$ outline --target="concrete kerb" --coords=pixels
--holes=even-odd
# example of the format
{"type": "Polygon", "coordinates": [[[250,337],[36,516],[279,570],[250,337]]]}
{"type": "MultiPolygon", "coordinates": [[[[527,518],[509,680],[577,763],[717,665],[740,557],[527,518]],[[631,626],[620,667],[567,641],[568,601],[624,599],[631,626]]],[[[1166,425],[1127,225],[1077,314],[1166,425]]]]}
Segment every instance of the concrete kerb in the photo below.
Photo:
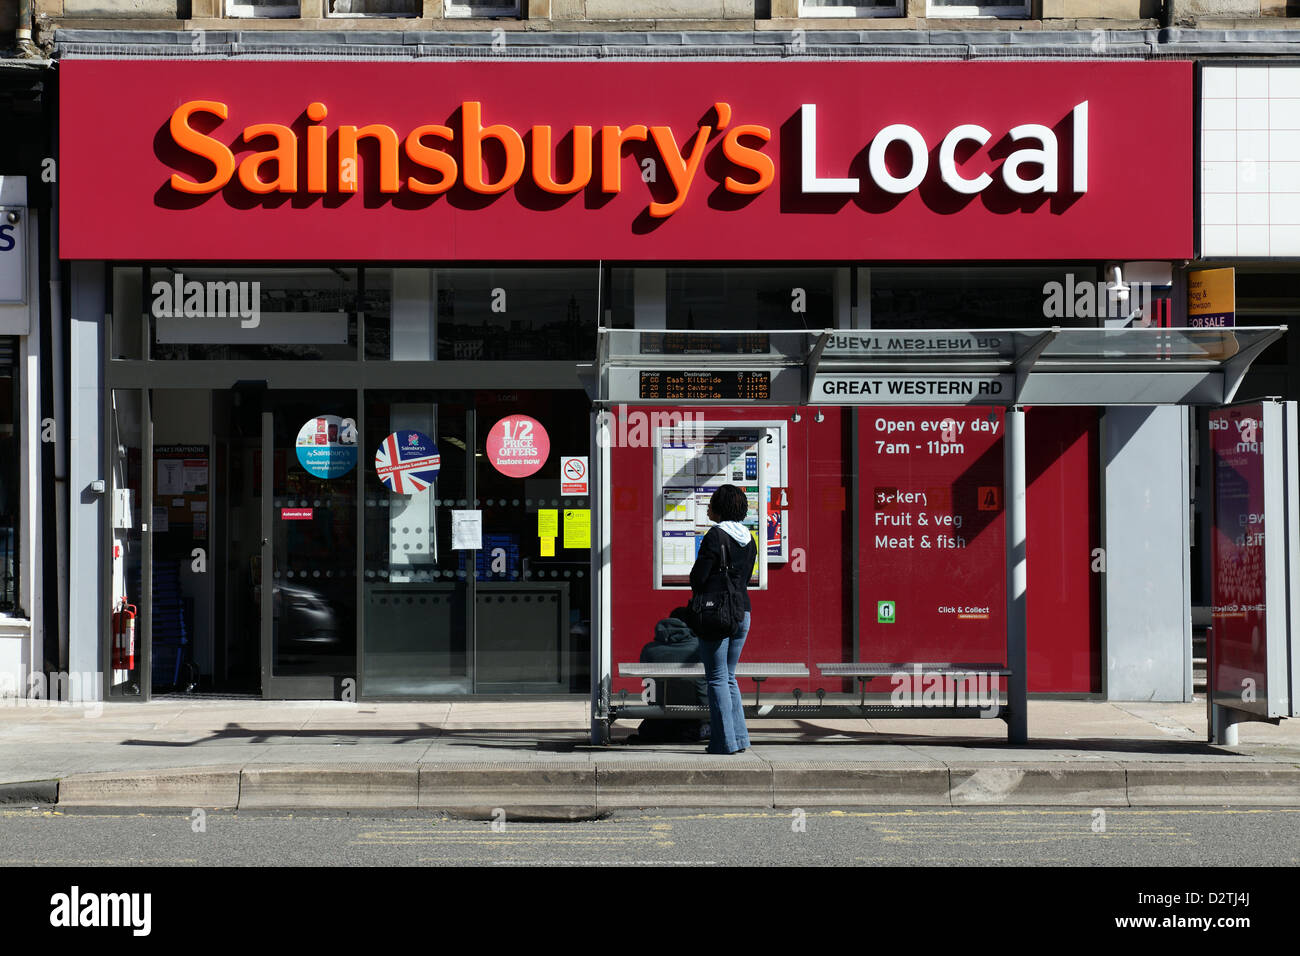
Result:
{"type": "Polygon", "coordinates": [[[1255,764],[1226,766],[1213,764],[1149,764],[1126,767],[1126,786],[1129,806],[1206,805],[1249,805],[1300,806],[1300,766],[1283,764],[1255,764]]]}
{"type": "Polygon", "coordinates": [[[74,807],[149,807],[223,809],[236,809],[240,804],[240,769],[203,767],[154,771],[108,772],[76,774],[60,779],[58,789],[58,805],[74,807]]]}
{"type": "Polygon", "coordinates": [[[418,807],[419,771],[415,766],[380,765],[289,766],[257,768],[246,767],[241,774],[238,805],[240,809],[288,809],[311,808],[367,809],[410,809],[418,807]]]}
{"type": "Polygon", "coordinates": [[[953,766],[949,768],[951,805],[1086,806],[1128,806],[1125,769],[1116,764],[1079,766],[1056,766],[999,764],[992,766],[953,766]]]}
{"type": "Polygon", "coordinates": [[[786,808],[796,806],[1178,806],[1183,805],[1300,806],[1300,764],[1135,763],[954,765],[950,766],[814,761],[771,764],[758,760],[723,762],[702,757],[653,761],[510,763],[373,764],[316,766],[216,767],[77,774],[65,778],[0,785],[0,804],[53,804],[70,807],[435,810],[484,819],[500,807],[513,819],[589,819],[619,808],[700,807],[786,808]]]}
{"type": "Polygon", "coordinates": [[[950,806],[950,772],[947,767],[937,766],[856,764],[851,762],[809,762],[773,764],[773,806],[779,808],[813,806],[950,806]]]}
{"type": "Polygon", "coordinates": [[[595,765],[584,762],[556,762],[534,763],[523,767],[500,763],[449,763],[420,766],[417,806],[421,809],[455,810],[468,815],[479,815],[484,810],[504,809],[509,816],[519,817],[528,811],[587,816],[597,811],[597,773],[595,765]]]}

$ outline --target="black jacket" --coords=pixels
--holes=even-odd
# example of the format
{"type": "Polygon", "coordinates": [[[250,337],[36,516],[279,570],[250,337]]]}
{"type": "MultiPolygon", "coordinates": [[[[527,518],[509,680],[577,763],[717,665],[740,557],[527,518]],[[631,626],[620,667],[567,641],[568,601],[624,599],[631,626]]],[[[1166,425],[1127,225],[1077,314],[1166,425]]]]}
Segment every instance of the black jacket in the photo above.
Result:
{"type": "Polygon", "coordinates": [[[757,558],[757,547],[752,539],[743,546],[739,545],[722,528],[714,527],[709,530],[702,539],[698,555],[690,573],[690,582],[693,593],[702,593],[706,589],[709,578],[722,563],[722,547],[727,549],[728,574],[739,587],[744,595],[744,610],[751,611],[748,586],[757,558]]]}

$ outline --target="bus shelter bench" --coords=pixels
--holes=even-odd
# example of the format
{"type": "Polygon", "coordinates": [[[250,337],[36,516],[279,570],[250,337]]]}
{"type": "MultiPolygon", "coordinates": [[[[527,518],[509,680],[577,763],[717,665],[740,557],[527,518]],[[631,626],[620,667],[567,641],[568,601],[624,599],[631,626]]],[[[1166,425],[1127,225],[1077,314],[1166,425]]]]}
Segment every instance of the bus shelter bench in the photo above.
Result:
{"type": "MultiPolygon", "coordinates": [[[[706,674],[702,663],[620,663],[619,668],[619,677],[660,680],[700,678],[706,674]]],[[[761,706],[761,685],[764,680],[774,677],[800,678],[811,676],[807,666],[801,663],[739,663],[736,670],[737,679],[746,678],[755,681],[755,707],[761,706]]],[[[697,709],[683,704],[673,708],[697,709]]]]}
{"type": "MultiPolygon", "coordinates": [[[[736,677],[755,680],[755,702],[745,707],[747,718],[788,719],[801,716],[855,719],[923,719],[997,717],[1010,724],[1011,710],[996,689],[992,705],[970,703],[969,692],[965,704],[960,697],[961,686],[976,678],[1010,678],[1013,672],[1002,663],[930,662],[831,662],[818,664],[819,677],[856,679],[862,688],[858,704],[825,702],[825,689],[816,690],[817,701],[802,702],[800,688],[793,690],[795,704],[761,704],[761,683],[772,677],[809,678],[809,668],[801,663],[739,663],[736,677]],[[918,704],[879,703],[866,701],[867,683],[877,678],[892,678],[898,675],[924,679],[942,677],[944,685],[941,701],[918,704]],[[953,681],[952,700],[948,700],[947,681],[953,681]]],[[[617,701],[604,698],[603,715],[598,722],[602,740],[609,743],[613,721],[621,719],[654,718],[694,719],[709,710],[702,706],[644,702],[639,697],[629,701],[628,691],[621,691],[617,701]]],[[[701,663],[628,663],[618,664],[619,677],[663,681],[704,677],[701,663]]]]}
{"type": "Polygon", "coordinates": [[[919,676],[922,680],[933,677],[942,677],[944,682],[944,697],[946,703],[947,683],[950,678],[953,683],[953,706],[958,706],[961,685],[979,677],[1011,677],[1012,671],[1000,663],[908,662],[846,662],[842,663],[822,663],[817,665],[820,676],[838,678],[854,678],[859,682],[861,690],[860,705],[866,707],[867,683],[874,679],[884,677],[892,679],[898,676],[907,676],[910,680],[919,676]]]}

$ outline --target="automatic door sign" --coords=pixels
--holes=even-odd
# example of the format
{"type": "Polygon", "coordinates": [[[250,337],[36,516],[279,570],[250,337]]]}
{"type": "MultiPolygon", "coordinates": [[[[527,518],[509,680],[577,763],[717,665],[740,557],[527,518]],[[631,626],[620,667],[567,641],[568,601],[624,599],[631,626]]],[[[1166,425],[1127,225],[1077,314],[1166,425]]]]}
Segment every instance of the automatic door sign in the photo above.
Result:
{"type": "Polygon", "coordinates": [[[390,434],[379,447],[375,456],[375,469],[380,480],[391,492],[407,495],[423,492],[433,484],[440,469],[440,455],[437,446],[430,437],[418,431],[406,430],[390,434]]]}
{"type": "Polygon", "coordinates": [[[356,431],[354,420],[333,415],[321,415],[307,421],[299,431],[296,441],[296,452],[302,467],[309,473],[319,478],[328,479],[336,478],[347,473],[355,466],[357,459],[356,431]]]}
{"type": "Polygon", "coordinates": [[[510,415],[493,424],[486,441],[486,452],[492,466],[501,473],[511,478],[522,478],[530,476],[540,470],[548,458],[550,447],[548,434],[540,422],[526,415],[510,415]]]}

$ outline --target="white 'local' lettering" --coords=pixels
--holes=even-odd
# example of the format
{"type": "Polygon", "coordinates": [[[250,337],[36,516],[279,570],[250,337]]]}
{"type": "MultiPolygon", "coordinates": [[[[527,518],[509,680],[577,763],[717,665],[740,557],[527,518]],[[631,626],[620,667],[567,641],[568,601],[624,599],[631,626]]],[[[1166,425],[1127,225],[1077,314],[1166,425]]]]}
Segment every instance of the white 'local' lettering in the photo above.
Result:
{"type": "MultiPolygon", "coordinates": [[[[880,130],[872,140],[868,152],[868,172],[873,183],[883,191],[901,196],[919,187],[929,170],[929,147],[921,133],[907,124],[891,124],[880,130]],[[886,162],[886,152],[895,142],[904,145],[910,154],[908,169],[902,176],[893,175],[886,162]]],[[[1011,142],[1036,141],[1038,146],[1018,148],[1007,156],[999,169],[1003,183],[1013,192],[1024,195],[1040,192],[1052,195],[1058,191],[1059,173],[1058,140],[1051,126],[1022,123],[1007,132],[1011,142]],[[1020,174],[1022,166],[1038,166],[1038,174],[1028,179],[1020,174]]],[[[994,181],[987,171],[971,178],[964,175],[955,156],[961,144],[971,142],[984,147],[994,134],[978,124],[964,123],[951,128],[939,145],[938,160],[942,182],[955,192],[966,196],[980,193],[994,181]]],[[[862,184],[857,177],[819,177],[817,169],[817,105],[801,105],[801,183],[804,194],[851,194],[859,192],[862,184]]],[[[1071,110],[1072,157],[1071,192],[1085,194],[1088,187],[1088,101],[1084,100],[1071,110]]]]}

